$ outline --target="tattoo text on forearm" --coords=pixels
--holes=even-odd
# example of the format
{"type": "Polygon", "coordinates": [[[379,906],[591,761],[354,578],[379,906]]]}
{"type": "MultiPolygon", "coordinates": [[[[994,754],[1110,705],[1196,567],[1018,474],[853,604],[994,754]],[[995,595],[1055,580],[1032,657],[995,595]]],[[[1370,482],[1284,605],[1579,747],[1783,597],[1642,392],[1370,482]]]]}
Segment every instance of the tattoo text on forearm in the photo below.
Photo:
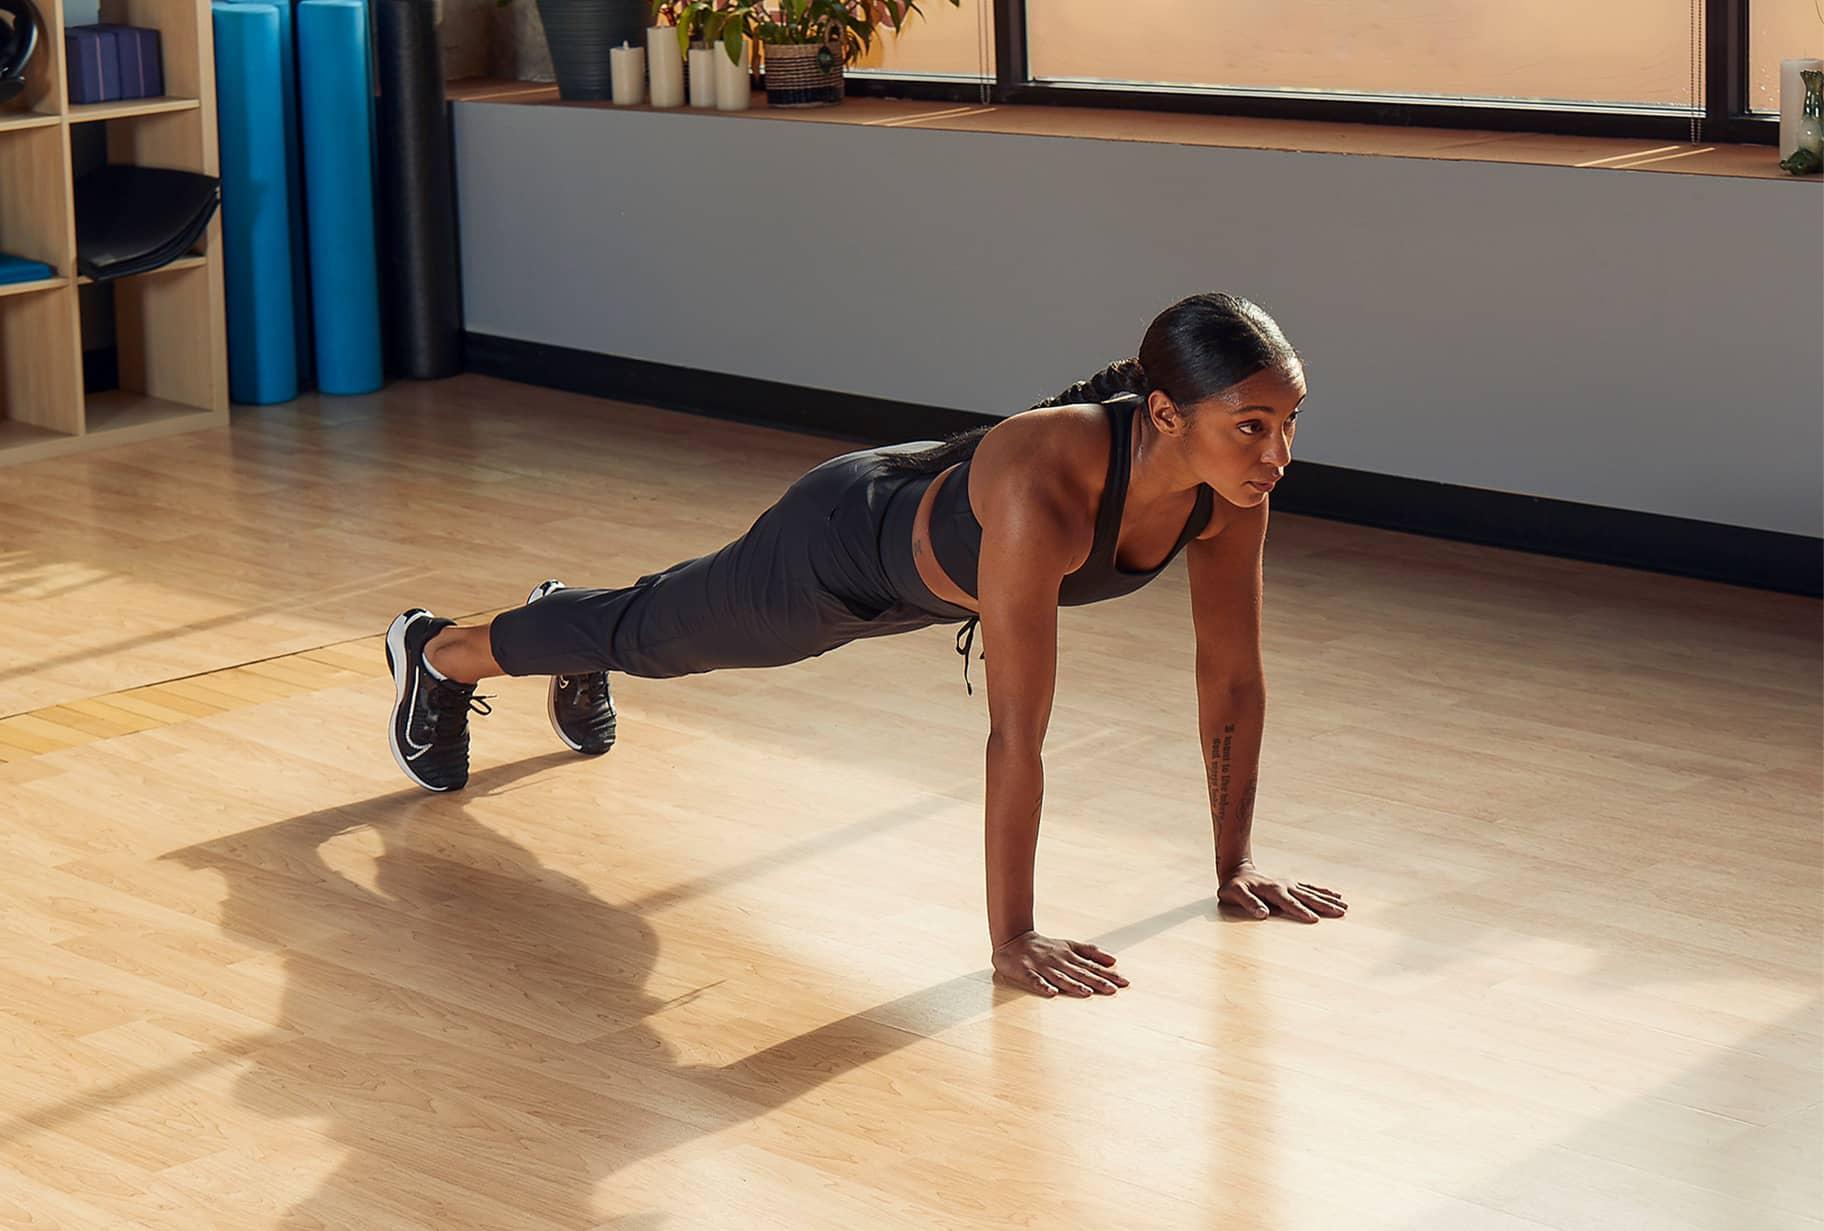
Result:
{"type": "Polygon", "coordinates": [[[1235,730],[1235,724],[1226,724],[1220,737],[1213,739],[1206,773],[1211,800],[1219,820],[1227,816],[1231,766],[1232,737],[1235,730]]]}

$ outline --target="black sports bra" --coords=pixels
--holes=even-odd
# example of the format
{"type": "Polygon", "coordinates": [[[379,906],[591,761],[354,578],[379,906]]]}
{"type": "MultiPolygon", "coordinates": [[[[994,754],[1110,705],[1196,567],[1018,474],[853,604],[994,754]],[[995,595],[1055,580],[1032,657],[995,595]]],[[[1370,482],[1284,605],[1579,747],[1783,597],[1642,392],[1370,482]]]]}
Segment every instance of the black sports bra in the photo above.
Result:
{"type": "MultiPolygon", "coordinates": [[[[1131,461],[1133,413],[1140,400],[1133,394],[1122,394],[1103,403],[1112,430],[1107,478],[1097,516],[1093,546],[1084,564],[1061,580],[1059,605],[1082,605],[1133,592],[1160,574],[1190,540],[1209,526],[1213,506],[1213,490],[1200,484],[1194,507],[1170,553],[1154,570],[1139,572],[1121,569],[1116,562],[1117,543],[1125,506],[1131,461]]],[[[982,529],[968,498],[968,459],[945,478],[933,500],[930,518],[930,542],[934,556],[946,575],[971,596],[977,596],[982,529]]]]}

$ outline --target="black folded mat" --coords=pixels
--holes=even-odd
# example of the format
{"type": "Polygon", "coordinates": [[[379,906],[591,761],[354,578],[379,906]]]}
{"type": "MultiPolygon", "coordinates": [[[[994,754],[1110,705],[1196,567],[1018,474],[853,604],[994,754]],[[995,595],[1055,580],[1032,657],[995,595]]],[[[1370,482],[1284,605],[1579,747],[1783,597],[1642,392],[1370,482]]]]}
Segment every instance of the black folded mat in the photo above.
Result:
{"type": "Polygon", "coordinates": [[[78,270],[98,282],[150,271],[182,257],[202,235],[220,204],[220,178],[169,168],[108,164],[82,175],[74,186],[78,270]]]}
{"type": "Polygon", "coordinates": [[[412,379],[432,379],[453,375],[459,370],[461,321],[454,192],[439,43],[431,0],[376,0],[378,100],[378,184],[380,231],[379,251],[390,365],[396,374],[412,379]]]}

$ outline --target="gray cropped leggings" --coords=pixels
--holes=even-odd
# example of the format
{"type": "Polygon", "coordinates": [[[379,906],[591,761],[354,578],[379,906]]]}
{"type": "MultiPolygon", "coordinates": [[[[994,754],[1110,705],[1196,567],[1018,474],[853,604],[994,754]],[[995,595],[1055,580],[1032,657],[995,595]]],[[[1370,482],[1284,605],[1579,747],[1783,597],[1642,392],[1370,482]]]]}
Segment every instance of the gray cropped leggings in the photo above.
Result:
{"type": "Polygon", "coordinates": [[[818,465],[802,477],[739,538],[710,554],[681,562],[621,589],[565,589],[494,618],[489,636],[494,659],[511,676],[582,674],[606,669],[648,678],[667,678],[727,668],[776,666],[814,657],[854,640],[972,618],[971,613],[935,597],[918,577],[910,552],[911,518],[930,476],[886,474],[880,460],[890,453],[930,446],[928,441],[844,454],[818,465]]]}

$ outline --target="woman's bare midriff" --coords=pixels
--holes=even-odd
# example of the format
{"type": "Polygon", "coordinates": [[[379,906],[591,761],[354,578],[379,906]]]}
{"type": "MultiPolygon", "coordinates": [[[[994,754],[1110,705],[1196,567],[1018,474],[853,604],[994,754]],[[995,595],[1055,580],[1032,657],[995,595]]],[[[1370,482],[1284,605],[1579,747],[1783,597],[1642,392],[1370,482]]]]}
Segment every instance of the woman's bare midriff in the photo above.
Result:
{"type": "Polygon", "coordinates": [[[979,611],[976,600],[961,589],[943,570],[936,560],[930,545],[930,524],[931,510],[939,487],[961,464],[957,463],[944,470],[926,487],[916,511],[912,537],[913,558],[920,577],[935,596],[972,612],[979,611]]]}

